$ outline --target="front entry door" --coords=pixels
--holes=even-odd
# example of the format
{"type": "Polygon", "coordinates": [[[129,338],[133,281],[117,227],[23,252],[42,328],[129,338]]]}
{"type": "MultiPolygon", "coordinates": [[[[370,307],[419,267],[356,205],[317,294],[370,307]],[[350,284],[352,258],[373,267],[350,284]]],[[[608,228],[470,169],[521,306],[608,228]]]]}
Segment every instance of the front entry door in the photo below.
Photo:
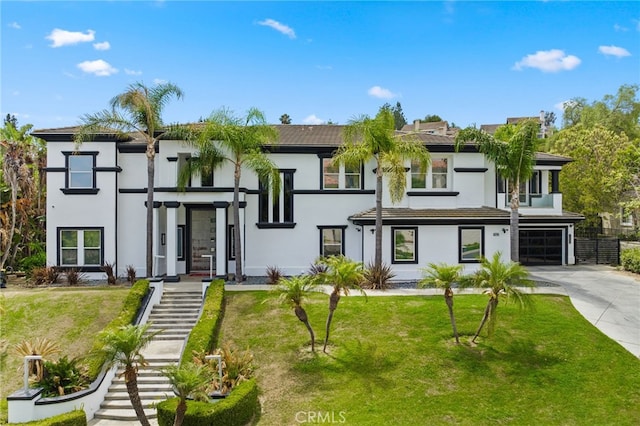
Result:
{"type": "Polygon", "coordinates": [[[216,209],[190,209],[190,216],[191,231],[190,240],[190,259],[189,272],[204,272],[208,273],[210,269],[210,256],[214,275],[215,275],[216,255],[215,251],[216,245],[216,209]]]}

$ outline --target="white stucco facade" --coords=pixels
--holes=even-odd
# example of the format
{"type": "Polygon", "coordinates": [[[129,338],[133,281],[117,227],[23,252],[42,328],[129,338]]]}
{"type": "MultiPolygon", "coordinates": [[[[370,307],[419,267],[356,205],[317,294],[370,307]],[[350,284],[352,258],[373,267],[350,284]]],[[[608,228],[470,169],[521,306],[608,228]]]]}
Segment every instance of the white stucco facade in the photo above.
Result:
{"type": "MultiPolygon", "coordinates": [[[[230,162],[213,172],[213,181],[203,182],[200,176],[194,176],[184,190],[177,189],[178,172],[196,151],[182,141],[161,140],[156,148],[154,194],[154,274],[170,281],[189,274],[224,276],[235,271],[232,232],[240,232],[243,254],[243,273],[249,276],[263,276],[270,265],[289,275],[303,273],[322,254],[338,252],[366,264],[374,259],[375,163],[364,164],[360,170],[328,169],[326,161],[341,143],[341,126],[278,126],[282,143],[268,148],[268,155],[281,171],[283,187],[274,204],[250,170],[243,170],[240,186],[240,223],[233,220],[233,169],[230,162]]],[[[75,267],[94,277],[101,276],[100,264],[115,263],[119,275],[124,275],[129,264],[135,268],[138,276],[145,276],[147,158],[142,140],[117,141],[108,137],[74,146],[72,128],[44,130],[33,133],[48,141],[47,263],[62,268],[75,267]]],[[[476,150],[453,151],[453,138],[429,135],[423,139],[432,156],[431,168],[421,177],[407,162],[407,189],[400,202],[393,204],[383,184],[383,261],[392,267],[398,280],[420,279],[421,269],[431,262],[462,263],[469,272],[477,267],[476,255],[490,256],[499,250],[506,259],[510,251],[508,197],[497,178],[494,165],[476,150]]],[[[521,198],[520,219],[521,262],[532,264],[544,263],[573,264],[573,228],[581,216],[562,212],[562,196],[557,190],[558,174],[568,159],[544,155],[539,158],[534,179],[527,184],[521,198]]]]}

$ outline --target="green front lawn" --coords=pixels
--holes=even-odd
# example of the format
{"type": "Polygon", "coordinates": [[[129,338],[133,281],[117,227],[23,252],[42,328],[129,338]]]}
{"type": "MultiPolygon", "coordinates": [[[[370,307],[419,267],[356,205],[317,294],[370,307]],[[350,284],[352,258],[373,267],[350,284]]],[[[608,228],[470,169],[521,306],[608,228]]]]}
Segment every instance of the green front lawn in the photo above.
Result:
{"type": "MultiPolygon", "coordinates": [[[[266,292],[229,293],[220,342],[231,341],[241,348],[249,347],[254,352],[263,413],[258,424],[275,425],[330,422],[357,425],[463,424],[634,425],[640,424],[640,361],[585,320],[572,306],[569,298],[558,296],[535,296],[536,312],[521,313],[514,305],[499,305],[497,332],[490,340],[483,333],[475,346],[469,342],[479,323],[486,301],[486,296],[456,296],[455,307],[462,345],[454,345],[447,309],[442,297],[342,297],[334,316],[328,354],[310,354],[308,330],[296,318],[292,310],[264,300],[270,297],[266,292]]],[[[305,306],[319,343],[323,341],[328,295],[315,295],[305,306]]]]}

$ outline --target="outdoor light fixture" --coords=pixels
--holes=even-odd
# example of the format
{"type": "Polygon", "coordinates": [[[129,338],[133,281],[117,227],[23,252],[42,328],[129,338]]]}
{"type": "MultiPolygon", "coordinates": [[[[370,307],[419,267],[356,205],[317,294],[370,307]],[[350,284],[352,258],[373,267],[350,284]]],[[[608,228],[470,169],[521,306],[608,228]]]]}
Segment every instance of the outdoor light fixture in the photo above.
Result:
{"type": "Polygon", "coordinates": [[[504,233],[508,232],[508,228],[502,228],[502,232],[504,233]]]}
{"type": "Polygon", "coordinates": [[[222,394],[223,378],[222,359],[222,355],[218,354],[214,355],[206,355],[205,358],[206,360],[215,359],[218,361],[218,368],[219,380],[220,386],[218,391],[217,392],[213,392],[210,396],[214,398],[219,398],[223,396],[222,394]]]}

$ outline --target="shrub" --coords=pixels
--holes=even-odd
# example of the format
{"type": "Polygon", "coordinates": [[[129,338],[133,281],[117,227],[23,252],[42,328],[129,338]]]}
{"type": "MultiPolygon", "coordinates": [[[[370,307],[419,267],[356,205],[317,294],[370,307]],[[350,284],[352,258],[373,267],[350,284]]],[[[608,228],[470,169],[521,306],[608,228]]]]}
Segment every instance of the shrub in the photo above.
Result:
{"type": "Polygon", "coordinates": [[[57,283],[59,279],[60,272],[56,268],[52,266],[46,267],[37,267],[32,270],[30,278],[32,283],[38,286],[41,285],[49,285],[57,283]]]}
{"type": "Polygon", "coordinates": [[[322,259],[318,259],[316,262],[311,264],[309,268],[308,274],[313,277],[314,277],[327,272],[328,268],[328,267],[325,263],[321,263],[320,260],[322,259]]]}
{"type": "Polygon", "coordinates": [[[620,255],[621,264],[623,268],[628,271],[640,274],[640,248],[633,248],[631,249],[623,250],[620,255]]]}
{"type": "Polygon", "coordinates": [[[24,258],[19,261],[19,268],[23,271],[30,275],[32,270],[35,268],[41,268],[46,266],[46,251],[39,251],[29,256],[24,258]]]}
{"type": "Polygon", "coordinates": [[[65,273],[67,283],[71,286],[75,286],[81,283],[84,279],[84,274],[80,272],[75,268],[69,268],[65,273]]]}
{"type": "Polygon", "coordinates": [[[367,265],[364,271],[364,281],[363,288],[385,290],[391,287],[391,281],[395,276],[390,266],[383,263],[379,266],[371,263],[367,265]]]}
{"type": "MultiPolygon", "coordinates": [[[[25,340],[17,344],[13,347],[14,352],[21,358],[32,355],[40,355],[45,359],[59,353],[61,350],[58,344],[50,340],[45,337],[41,338],[37,337],[32,341],[25,340]]],[[[35,376],[35,380],[38,381],[42,379],[44,371],[43,370],[43,360],[31,360],[29,363],[29,367],[28,376],[35,376]]]]}
{"type": "Polygon", "coordinates": [[[136,270],[134,266],[132,265],[127,265],[126,270],[127,276],[127,280],[131,286],[134,284],[136,280],[136,270]]]}
{"type": "Polygon", "coordinates": [[[78,358],[69,359],[66,355],[56,361],[44,361],[44,373],[42,378],[37,385],[43,388],[43,397],[50,397],[66,395],[87,388],[89,381],[87,377],[82,372],[78,364],[78,358]]]}
{"type": "Polygon", "coordinates": [[[203,351],[208,352],[212,350],[216,347],[220,327],[222,321],[222,317],[224,294],[224,282],[221,278],[212,281],[207,290],[203,304],[201,316],[196,324],[193,328],[185,345],[180,364],[192,362],[194,354],[200,353],[203,351]]]}
{"type": "Polygon", "coordinates": [[[86,426],[87,424],[86,413],[81,409],[75,409],[73,411],[50,417],[49,418],[30,422],[13,424],[15,426],[86,426]]]}
{"type": "MultiPolygon", "coordinates": [[[[240,384],[225,398],[214,404],[195,401],[187,401],[187,409],[182,426],[190,426],[222,425],[231,426],[242,426],[248,424],[259,411],[258,390],[255,379],[251,379],[240,384]]],[[[161,402],[157,406],[158,417],[157,418],[159,426],[169,426],[173,425],[176,410],[179,398],[172,398],[161,402]]]]}
{"type": "Polygon", "coordinates": [[[110,285],[115,285],[116,283],[116,277],[114,273],[114,263],[104,262],[100,269],[106,274],[107,278],[107,284],[110,285]]]}
{"type": "Polygon", "coordinates": [[[241,383],[251,378],[253,374],[253,355],[249,350],[241,351],[229,343],[225,343],[221,347],[212,352],[215,355],[221,355],[222,363],[222,383],[220,383],[219,376],[219,369],[217,361],[213,359],[205,359],[208,354],[206,351],[195,354],[193,362],[197,365],[204,366],[208,372],[208,376],[215,378],[207,389],[208,393],[218,392],[224,395],[230,393],[232,389],[241,383]]]}
{"type": "Polygon", "coordinates": [[[267,280],[267,284],[273,285],[275,284],[281,279],[283,275],[281,270],[276,266],[267,266],[266,271],[267,280]]]}

